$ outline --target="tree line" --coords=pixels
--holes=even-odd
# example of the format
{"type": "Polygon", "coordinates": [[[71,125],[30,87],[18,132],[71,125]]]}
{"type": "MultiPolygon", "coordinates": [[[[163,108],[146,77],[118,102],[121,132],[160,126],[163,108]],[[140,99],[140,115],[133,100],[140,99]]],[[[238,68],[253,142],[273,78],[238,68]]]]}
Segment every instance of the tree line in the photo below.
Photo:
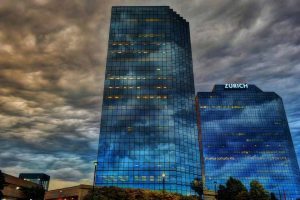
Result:
{"type": "MultiPolygon", "coordinates": [[[[195,178],[190,185],[192,190],[198,195],[186,196],[180,194],[167,192],[163,191],[156,191],[141,189],[136,189],[113,187],[97,187],[93,193],[92,189],[84,199],[85,200],[120,200],[118,199],[127,200],[202,200],[204,191],[203,185],[201,179],[195,178]]],[[[217,200],[278,200],[274,193],[269,193],[263,186],[263,185],[256,180],[251,181],[250,186],[248,191],[246,187],[240,180],[230,177],[227,181],[225,185],[219,185],[217,192],[217,200]]],[[[45,192],[43,188],[41,187],[25,188],[21,187],[20,189],[24,195],[24,199],[43,200],[45,192]]],[[[2,189],[9,184],[5,183],[5,178],[3,174],[0,169],[0,199],[3,199],[2,189]]]]}
{"type": "MultiPolygon", "coordinates": [[[[217,192],[217,199],[220,200],[277,200],[277,199],[274,193],[269,193],[263,186],[259,181],[255,180],[251,181],[250,184],[250,188],[248,191],[245,185],[239,180],[232,177],[230,177],[227,181],[225,185],[219,185],[219,188],[217,192]]],[[[202,181],[198,179],[195,179],[191,184],[191,188],[198,194],[200,199],[202,200],[203,192],[204,192],[203,187],[202,181]]]]}

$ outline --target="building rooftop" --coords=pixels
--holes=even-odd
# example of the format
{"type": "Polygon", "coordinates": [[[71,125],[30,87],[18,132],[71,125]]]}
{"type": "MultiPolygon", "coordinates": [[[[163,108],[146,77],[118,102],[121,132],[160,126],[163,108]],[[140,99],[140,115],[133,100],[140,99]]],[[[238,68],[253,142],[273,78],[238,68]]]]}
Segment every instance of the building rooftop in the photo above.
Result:
{"type": "Polygon", "coordinates": [[[50,180],[50,176],[46,174],[42,173],[20,173],[19,176],[19,178],[25,179],[23,178],[30,179],[38,179],[38,178],[46,180],[50,180]]]}
{"type": "Polygon", "coordinates": [[[213,92],[218,92],[231,91],[235,91],[239,90],[239,91],[256,92],[264,92],[256,86],[256,85],[244,83],[229,83],[227,84],[219,84],[215,85],[212,91],[213,92]]]}

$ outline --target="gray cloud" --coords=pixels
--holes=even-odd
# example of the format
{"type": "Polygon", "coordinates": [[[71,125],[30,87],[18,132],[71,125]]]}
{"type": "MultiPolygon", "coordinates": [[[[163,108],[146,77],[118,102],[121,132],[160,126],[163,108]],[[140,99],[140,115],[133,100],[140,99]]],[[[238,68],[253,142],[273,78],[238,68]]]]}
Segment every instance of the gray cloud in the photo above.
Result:
{"type": "Polygon", "coordinates": [[[300,115],[298,98],[300,91],[299,81],[300,73],[299,57],[300,47],[300,15],[300,2],[296,0],[280,0],[276,1],[254,0],[235,1],[231,0],[190,0],[189,2],[177,0],[163,1],[122,1],[94,0],[86,1],[74,0],[60,1],[38,0],[19,1],[15,0],[0,0],[0,151],[1,169],[14,174],[30,171],[44,171],[56,179],[76,182],[91,177],[92,169],[92,160],[96,159],[97,146],[108,35],[110,11],[112,5],[169,5],[190,22],[194,64],[195,82],[197,91],[210,91],[214,84],[232,81],[241,81],[255,84],[264,90],[277,92],[284,100],[298,156],[300,155],[300,115]],[[77,179],[68,172],[78,175],[77,179]]]}

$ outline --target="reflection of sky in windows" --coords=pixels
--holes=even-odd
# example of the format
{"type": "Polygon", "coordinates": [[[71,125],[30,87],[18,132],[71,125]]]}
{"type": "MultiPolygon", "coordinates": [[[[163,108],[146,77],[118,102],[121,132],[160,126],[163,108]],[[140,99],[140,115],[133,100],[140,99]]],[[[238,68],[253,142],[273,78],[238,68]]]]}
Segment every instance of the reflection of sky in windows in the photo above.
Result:
{"type": "Polygon", "coordinates": [[[251,180],[259,180],[269,190],[279,196],[285,193],[288,198],[295,198],[295,195],[300,195],[300,191],[299,187],[300,181],[299,170],[282,101],[280,97],[274,93],[270,92],[263,92],[251,84],[248,89],[238,90],[225,90],[223,85],[216,85],[213,92],[202,92],[198,93],[198,97],[201,120],[201,127],[205,165],[206,183],[208,188],[213,189],[215,180],[219,184],[224,184],[229,177],[232,176],[242,180],[248,187],[251,180]]]}
{"type": "Polygon", "coordinates": [[[163,189],[162,173],[166,173],[165,182],[166,190],[187,194],[191,193],[190,182],[196,177],[200,177],[200,163],[194,104],[194,88],[189,31],[188,23],[168,7],[113,7],[112,12],[108,53],[100,132],[98,160],[98,167],[96,185],[114,185],[122,187],[157,189],[163,189]]]}

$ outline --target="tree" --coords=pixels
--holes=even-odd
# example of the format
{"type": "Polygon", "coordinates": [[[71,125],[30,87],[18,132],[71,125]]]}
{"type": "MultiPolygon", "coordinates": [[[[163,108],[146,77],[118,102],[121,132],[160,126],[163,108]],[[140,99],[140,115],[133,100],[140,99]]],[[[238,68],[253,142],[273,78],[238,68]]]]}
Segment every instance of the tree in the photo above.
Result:
{"type": "Polygon", "coordinates": [[[265,190],[262,184],[255,180],[251,181],[250,186],[250,188],[249,193],[243,183],[237,179],[230,177],[227,181],[225,186],[220,184],[218,192],[218,200],[278,200],[273,192],[269,196],[269,191],[265,190]]]}
{"type": "Polygon", "coordinates": [[[268,200],[270,199],[269,194],[264,188],[258,181],[254,180],[255,181],[251,181],[250,186],[250,190],[249,195],[251,200],[258,200],[256,199],[263,200],[268,200]]]}
{"type": "Polygon", "coordinates": [[[235,195],[236,197],[239,193],[243,192],[247,192],[247,189],[246,188],[241,181],[232,177],[230,177],[226,183],[227,191],[229,192],[231,199],[235,199],[235,195]]]}
{"type": "Polygon", "coordinates": [[[5,179],[4,175],[0,169],[0,199],[3,199],[3,195],[2,191],[6,185],[5,179]]]}
{"type": "Polygon", "coordinates": [[[44,198],[45,192],[44,188],[43,188],[39,186],[38,187],[34,187],[28,188],[23,187],[20,189],[24,195],[26,199],[43,200],[44,198]]]}
{"type": "Polygon", "coordinates": [[[273,192],[272,194],[271,192],[270,196],[270,200],[278,200],[273,192]]]}
{"type": "Polygon", "coordinates": [[[199,179],[201,178],[195,178],[191,183],[191,189],[193,190],[198,194],[200,199],[202,199],[203,191],[203,184],[202,180],[199,179]]]}
{"type": "Polygon", "coordinates": [[[92,190],[90,190],[88,194],[84,197],[84,200],[120,200],[172,200],[195,200],[198,199],[194,196],[184,196],[180,194],[167,192],[157,191],[148,190],[142,189],[135,189],[112,187],[96,187],[94,191],[94,196],[92,190]]]}
{"type": "Polygon", "coordinates": [[[217,194],[218,192],[218,200],[229,200],[229,196],[226,189],[227,189],[226,186],[222,185],[219,185],[219,188],[217,194]]]}
{"type": "Polygon", "coordinates": [[[235,198],[237,200],[249,200],[250,196],[249,198],[249,194],[248,191],[243,191],[239,193],[235,198]]]}
{"type": "Polygon", "coordinates": [[[221,200],[239,200],[239,198],[247,199],[248,192],[246,188],[241,181],[232,177],[231,177],[227,180],[226,185],[226,186],[221,185],[219,186],[218,195],[218,199],[221,200]]]}

